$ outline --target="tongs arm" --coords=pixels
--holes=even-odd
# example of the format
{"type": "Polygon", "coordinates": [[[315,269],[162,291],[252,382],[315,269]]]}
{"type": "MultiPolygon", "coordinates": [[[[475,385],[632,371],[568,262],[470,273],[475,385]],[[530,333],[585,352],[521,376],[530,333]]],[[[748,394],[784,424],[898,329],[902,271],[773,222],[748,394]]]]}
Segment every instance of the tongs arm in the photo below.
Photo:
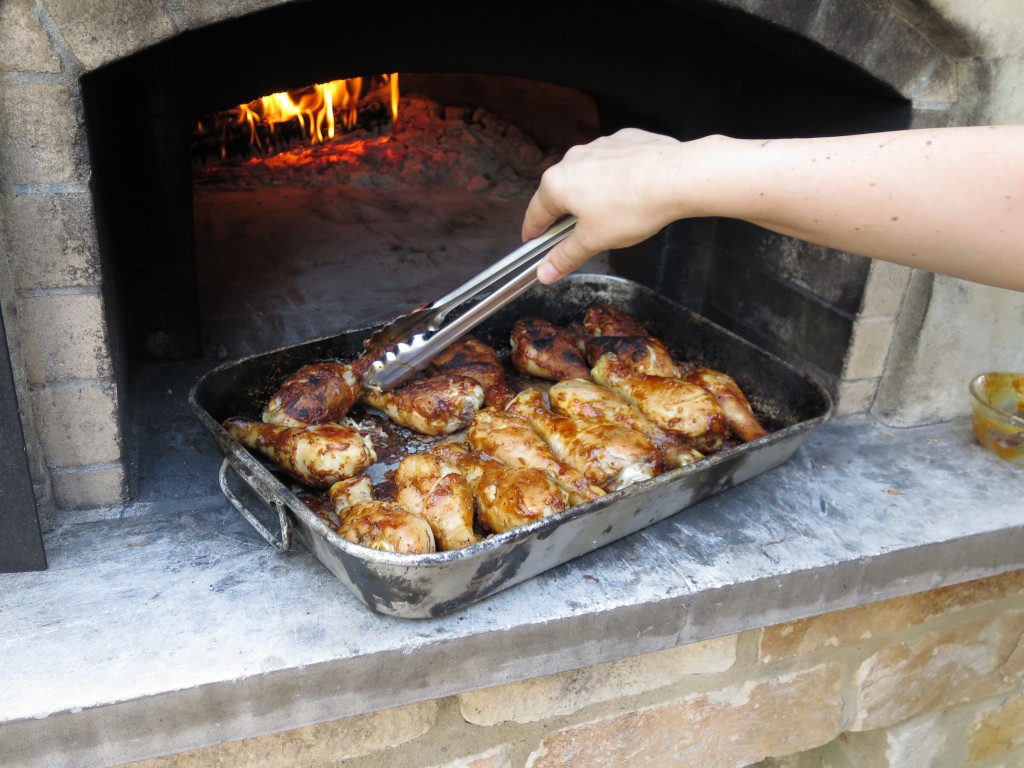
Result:
{"type": "Polygon", "coordinates": [[[377,390],[389,390],[406,381],[428,365],[431,359],[481,322],[537,283],[536,267],[543,255],[571,233],[576,223],[575,217],[568,217],[558,222],[540,236],[527,242],[474,277],[433,302],[398,318],[380,329],[364,342],[364,346],[377,357],[363,378],[364,386],[377,390]],[[494,290],[453,320],[445,324],[448,316],[453,310],[484,294],[495,285],[494,290]]]}

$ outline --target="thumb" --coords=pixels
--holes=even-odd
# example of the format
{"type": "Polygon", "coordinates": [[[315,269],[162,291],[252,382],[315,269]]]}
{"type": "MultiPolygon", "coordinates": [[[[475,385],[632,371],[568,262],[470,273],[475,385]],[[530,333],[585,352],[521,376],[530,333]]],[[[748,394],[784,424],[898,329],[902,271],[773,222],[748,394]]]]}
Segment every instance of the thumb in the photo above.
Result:
{"type": "Polygon", "coordinates": [[[589,252],[580,245],[574,232],[552,248],[538,266],[537,271],[538,280],[543,284],[551,284],[577,269],[594,254],[589,252]]]}

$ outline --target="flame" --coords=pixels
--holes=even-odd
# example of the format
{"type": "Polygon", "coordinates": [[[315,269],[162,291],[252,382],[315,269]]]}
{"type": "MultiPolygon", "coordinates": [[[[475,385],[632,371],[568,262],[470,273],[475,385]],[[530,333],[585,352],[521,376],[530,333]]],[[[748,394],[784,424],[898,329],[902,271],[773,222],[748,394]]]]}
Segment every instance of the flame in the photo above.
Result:
{"type": "Polygon", "coordinates": [[[292,121],[297,122],[303,133],[313,145],[335,138],[340,126],[345,132],[355,127],[358,118],[357,105],[362,97],[365,86],[375,87],[378,82],[388,87],[392,120],[397,119],[399,94],[397,72],[373,78],[356,77],[315,84],[302,89],[271,94],[238,106],[234,111],[237,124],[248,124],[250,144],[263,148],[258,129],[260,125],[268,127],[272,133],[277,125],[292,121]]]}

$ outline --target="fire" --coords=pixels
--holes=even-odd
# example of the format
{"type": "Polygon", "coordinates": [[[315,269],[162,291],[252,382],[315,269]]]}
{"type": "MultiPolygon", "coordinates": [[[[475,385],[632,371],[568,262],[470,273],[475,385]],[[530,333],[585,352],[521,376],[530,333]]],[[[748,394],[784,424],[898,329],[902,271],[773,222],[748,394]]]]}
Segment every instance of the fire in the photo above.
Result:
{"type": "MultiPolygon", "coordinates": [[[[267,150],[266,143],[284,124],[293,130],[297,127],[304,141],[314,145],[330,141],[340,134],[355,128],[362,108],[368,103],[389,111],[392,122],[397,119],[399,99],[398,73],[341,79],[297,89],[270,94],[216,115],[213,121],[226,134],[225,130],[230,124],[247,131],[249,145],[263,151],[267,150]]],[[[207,130],[201,121],[198,127],[199,133],[207,130]]],[[[225,156],[226,148],[222,142],[221,156],[225,156]]]]}

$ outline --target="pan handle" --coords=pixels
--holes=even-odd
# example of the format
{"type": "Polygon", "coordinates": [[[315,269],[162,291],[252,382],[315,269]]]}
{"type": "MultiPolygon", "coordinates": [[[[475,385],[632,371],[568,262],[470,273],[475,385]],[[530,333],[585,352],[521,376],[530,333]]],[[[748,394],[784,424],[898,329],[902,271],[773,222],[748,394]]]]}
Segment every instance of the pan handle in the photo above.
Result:
{"type": "Polygon", "coordinates": [[[226,456],[222,463],[219,474],[219,481],[222,492],[227,499],[264,539],[276,549],[285,553],[291,549],[292,536],[291,523],[286,514],[285,507],[282,503],[272,499],[263,502],[277,513],[279,530],[277,535],[262,523],[245,505],[230,488],[228,480],[228,470],[231,469],[239,477],[255,490],[254,482],[259,481],[250,475],[244,467],[236,466],[226,456]]]}

